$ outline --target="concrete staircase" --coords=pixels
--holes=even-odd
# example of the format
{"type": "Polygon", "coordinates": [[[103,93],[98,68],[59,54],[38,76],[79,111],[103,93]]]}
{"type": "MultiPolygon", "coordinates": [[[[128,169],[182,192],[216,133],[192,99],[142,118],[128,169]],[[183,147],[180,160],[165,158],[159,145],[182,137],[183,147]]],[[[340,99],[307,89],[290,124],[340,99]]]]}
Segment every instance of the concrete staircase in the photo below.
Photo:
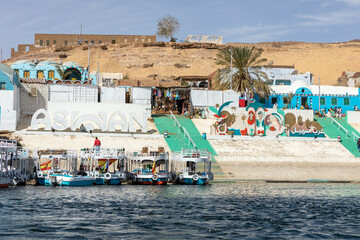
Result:
{"type": "Polygon", "coordinates": [[[356,157],[360,157],[360,153],[357,147],[357,137],[351,133],[355,133],[358,137],[360,135],[352,126],[347,123],[345,119],[339,118],[335,118],[335,122],[336,121],[342,126],[342,128],[340,127],[335,123],[332,122],[334,121],[330,118],[320,118],[318,117],[314,119],[321,124],[323,128],[326,135],[331,138],[336,139],[339,135],[341,138],[341,144],[351,153],[356,157]]]}
{"type": "MultiPolygon", "coordinates": [[[[166,141],[171,151],[181,151],[182,148],[193,148],[193,146],[185,135],[183,131],[176,125],[174,119],[172,119],[170,115],[153,115],[154,122],[160,134],[167,132],[168,134],[166,141]]],[[[223,178],[225,177],[224,173],[219,165],[216,161],[217,152],[216,152],[207,139],[204,139],[194,124],[191,119],[181,116],[176,116],[177,119],[181,126],[185,128],[193,140],[195,144],[197,149],[206,149],[212,153],[212,171],[216,179],[217,178],[223,178]]]]}

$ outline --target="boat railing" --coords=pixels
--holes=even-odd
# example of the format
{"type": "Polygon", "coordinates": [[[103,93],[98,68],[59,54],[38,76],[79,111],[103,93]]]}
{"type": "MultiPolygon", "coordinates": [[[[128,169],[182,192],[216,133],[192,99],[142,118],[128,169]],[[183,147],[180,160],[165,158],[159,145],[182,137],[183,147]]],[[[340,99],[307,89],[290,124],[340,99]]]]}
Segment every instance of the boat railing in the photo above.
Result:
{"type": "Polygon", "coordinates": [[[45,158],[64,159],[76,158],[77,156],[77,150],[65,149],[52,149],[40,150],[37,149],[33,150],[33,157],[36,158],[45,158]]]}
{"type": "Polygon", "coordinates": [[[8,148],[11,147],[9,148],[13,148],[17,147],[17,141],[13,140],[0,139],[0,147],[8,148]]]}
{"type": "Polygon", "coordinates": [[[131,153],[127,153],[126,156],[129,157],[147,157],[151,156],[149,157],[160,156],[165,156],[168,154],[166,153],[155,152],[145,153],[133,152],[131,153]]]}
{"type": "Polygon", "coordinates": [[[83,148],[85,149],[81,149],[80,156],[83,157],[95,157],[93,156],[100,157],[105,157],[107,158],[116,157],[120,156],[125,155],[125,149],[123,148],[101,148],[98,150],[97,150],[94,148],[83,148]]]}
{"type": "Polygon", "coordinates": [[[181,149],[183,150],[179,151],[172,152],[172,156],[183,157],[194,158],[209,157],[209,152],[207,150],[203,149],[181,149]]]}

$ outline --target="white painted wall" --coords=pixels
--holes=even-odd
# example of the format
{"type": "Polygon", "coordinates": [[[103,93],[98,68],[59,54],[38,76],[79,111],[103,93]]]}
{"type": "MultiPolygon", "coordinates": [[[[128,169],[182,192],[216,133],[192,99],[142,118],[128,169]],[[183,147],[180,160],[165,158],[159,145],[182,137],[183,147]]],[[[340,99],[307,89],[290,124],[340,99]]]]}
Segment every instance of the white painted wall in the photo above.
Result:
{"type": "Polygon", "coordinates": [[[239,100],[240,94],[239,94],[236,92],[232,90],[227,90],[229,91],[224,91],[223,94],[223,103],[230,101],[232,101],[232,103],[228,106],[233,107],[239,107],[239,100]]]}
{"type": "Polygon", "coordinates": [[[100,92],[100,101],[103,103],[108,103],[125,104],[125,99],[126,89],[124,88],[105,87],[101,87],[100,92]]]}
{"type": "Polygon", "coordinates": [[[89,85],[78,85],[52,84],[50,85],[49,86],[49,101],[68,102],[98,102],[98,90],[97,86],[89,85]]]}
{"type": "Polygon", "coordinates": [[[352,124],[350,123],[360,124],[360,111],[347,111],[347,119],[348,123],[352,124]]]}
{"type": "Polygon", "coordinates": [[[131,104],[126,104],[104,103],[93,103],[71,102],[58,102],[48,101],[48,113],[52,113],[59,110],[76,111],[79,111],[79,113],[84,114],[98,112],[114,112],[119,110],[125,113],[133,112],[140,113],[147,113],[150,118],[151,114],[151,105],[131,104]]]}
{"type": "Polygon", "coordinates": [[[216,104],[222,105],[223,103],[223,93],[222,91],[210,90],[191,90],[191,97],[192,103],[194,107],[201,107],[216,106],[216,104]]]}
{"type": "Polygon", "coordinates": [[[131,95],[132,103],[135,104],[142,104],[146,105],[151,104],[151,100],[152,88],[138,87],[132,87],[131,90],[131,95]]]}
{"type": "Polygon", "coordinates": [[[14,110],[14,99],[15,99],[14,95],[14,91],[12,90],[0,90],[0,104],[2,111],[6,109],[10,110],[14,110]]]}
{"type": "Polygon", "coordinates": [[[1,109],[0,126],[0,130],[15,131],[16,129],[17,122],[19,118],[20,114],[19,103],[19,98],[18,89],[15,85],[13,90],[1,90],[0,93],[0,105],[1,109]]]}

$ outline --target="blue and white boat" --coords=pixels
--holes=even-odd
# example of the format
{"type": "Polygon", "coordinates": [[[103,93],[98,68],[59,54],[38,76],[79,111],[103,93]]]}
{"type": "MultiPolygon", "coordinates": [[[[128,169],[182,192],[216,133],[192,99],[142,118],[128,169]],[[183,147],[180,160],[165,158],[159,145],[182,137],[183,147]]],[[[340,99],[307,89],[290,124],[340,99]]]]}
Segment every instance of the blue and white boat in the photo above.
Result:
{"type": "Polygon", "coordinates": [[[182,149],[181,151],[172,153],[172,173],[171,178],[172,182],[176,184],[197,185],[202,185],[209,184],[209,182],[213,180],[213,175],[211,171],[211,154],[207,150],[189,149],[182,149]]]}
{"type": "Polygon", "coordinates": [[[170,175],[169,170],[169,154],[162,149],[158,149],[160,151],[147,153],[149,152],[143,150],[141,154],[136,152],[128,154],[127,155],[129,162],[131,171],[132,179],[132,184],[147,185],[165,185],[168,183],[170,175]]]}
{"type": "Polygon", "coordinates": [[[94,184],[96,180],[96,178],[87,176],[83,176],[68,174],[50,174],[48,178],[45,179],[46,185],[61,186],[73,186],[71,187],[80,186],[90,186],[94,184]]]}
{"type": "Polygon", "coordinates": [[[62,149],[58,150],[48,149],[46,150],[34,150],[32,155],[36,158],[37,178],[37,182],[39,185],[52,186],[91,186],[97,180],[94,177],[77,175],[77,152],[73,150],[66,150],[62,149]]]}
{"type": "Polygon", "coordinates": [[[127,172],[127,168],[128,168],[125,156],[125,149],[109,148],[100,148],[99,150],[91,149],[81,149],[80,158],[81,159],[80,172],[90,177],[94,177],[96,179],[95,184],[100,185],[105,185],[103,184],[112,185],[118,185],[127,180],[128,176],[127,172]]]}

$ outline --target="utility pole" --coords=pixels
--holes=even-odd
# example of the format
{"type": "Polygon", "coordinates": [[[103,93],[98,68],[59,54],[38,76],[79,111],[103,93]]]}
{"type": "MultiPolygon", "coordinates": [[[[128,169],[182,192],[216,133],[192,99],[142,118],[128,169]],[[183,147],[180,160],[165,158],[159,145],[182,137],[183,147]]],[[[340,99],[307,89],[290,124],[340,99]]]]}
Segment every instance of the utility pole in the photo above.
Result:
{"type": "Polygon", "coordinates": [[[88,80],[89,80],[90,66],[90,45],[88,42],[88,80]]]}
{"type": "Polygon", "coordinates": [[[80,30],[80,45],[82,45],[82,25],[81,23],[80,30]]]}
{"type": "Polygon", "coordinates": [[[97,86],[99,87],[99,62],[98,60],[97,69],[96,82],[97,86]]]}
{"type": "Polygon", "coordinates": [[[232,55],[233,53],[231,48],[229,50],[230,52],[231,60],[230,75],[231,79],[230,86],[231,91],[232,89],[233,80],[232,67],[233,58],[232,55]]]}
{"type": "Polygon", "coordinates": [[[318,78],[319,92],[319,115],[321,112],[321,101],[320,98],[321,100],[320,87],[320,77],[318,78]]]}

